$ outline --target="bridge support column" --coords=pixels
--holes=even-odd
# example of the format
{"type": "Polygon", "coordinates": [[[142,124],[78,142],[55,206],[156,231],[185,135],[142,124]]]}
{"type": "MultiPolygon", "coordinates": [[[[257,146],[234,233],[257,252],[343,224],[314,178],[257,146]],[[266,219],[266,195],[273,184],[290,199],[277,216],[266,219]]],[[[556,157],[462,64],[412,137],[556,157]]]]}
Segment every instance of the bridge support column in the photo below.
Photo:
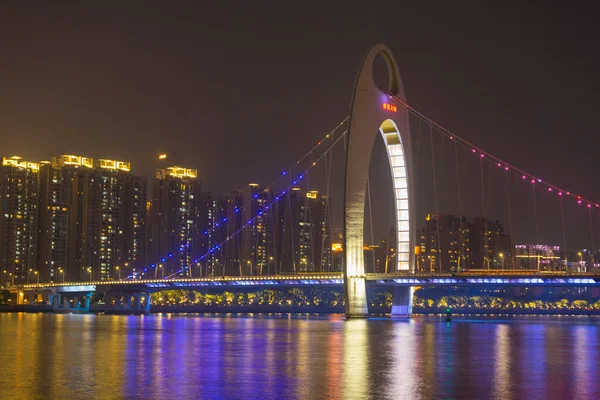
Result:
{"type": "Polygon", "coordinates": [[[85,310],[89,312],[90,310],[91,298],[92,294],[90,293],[89,293],[85,295],[85,310]]]}
{"type": "Polygon", "coordinates": [[[368,318],[369,314],[368,309],[366,286],[366,282],[364,277],[348,277],[346,283],[346,318],[368,318]]]}
{"type": "Polygon", "coordinates": [[[145,293],[144,296],[145,301],[144,304],[144,309],[143,307],[144,313],[149,313],[150,311],[150,295],[149,293],[145,293]]]}
{"type": "Polygon", "coordinates": [[[133,295],[134,299],[134,309],[138,310],[142,310],[141,302],[141,298],[142,294],[137,293],[133,295]]]}
{"type": "Polygon", "coordinates": [[[393,292],[392,303],[391,316],[395,318],[409,318],[412,314],[412,307],[414,287],[394,286],[393,292]]]}

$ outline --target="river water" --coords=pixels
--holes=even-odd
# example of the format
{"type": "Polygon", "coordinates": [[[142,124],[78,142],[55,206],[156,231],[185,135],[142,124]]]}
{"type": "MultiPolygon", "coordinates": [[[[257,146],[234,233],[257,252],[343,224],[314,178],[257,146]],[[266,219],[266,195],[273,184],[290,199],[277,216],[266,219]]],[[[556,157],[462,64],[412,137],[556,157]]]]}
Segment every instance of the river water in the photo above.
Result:
{"type": "Polygon", "coordinates": [[[518,317],[502,319],[457,317],[447,324],[436,317],[415,317],[408,321],[376,320],[344,320],[343,316],[275,316],[251,315],[229,316],[170,314],[142,316],[75,315],[0,313],[0,399],[250,399],[600,399],[600,319],[591,317],[518,317]]]}

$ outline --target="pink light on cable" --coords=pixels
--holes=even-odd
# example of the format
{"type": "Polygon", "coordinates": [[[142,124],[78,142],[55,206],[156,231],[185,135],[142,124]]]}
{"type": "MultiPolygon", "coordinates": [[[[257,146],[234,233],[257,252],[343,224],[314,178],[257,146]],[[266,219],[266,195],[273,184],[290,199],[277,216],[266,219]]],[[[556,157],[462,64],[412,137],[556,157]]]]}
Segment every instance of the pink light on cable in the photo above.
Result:
{"type": "Polygon", "coordinates": [[[552,192],[552,188],[550,186],[548,189],[549,192],[552,192]]]}
{"type": "Polygon", "coordinates": [[[507,167],[505,167],[505,171],[508,171],[510,169],[507,167]]]}
{"type": "Polygon", "coordinates": [[[591,204],[587,204],[587,207],[590,208],[591,208],[591,204]]]}
{"type": "Polygon", "coordinates": [[[476,149],[472,149],[472,153],[476,153],[476,149]]]}
{"type": "Polygon", "coordinates": [[[522,179],[526,179],[526,176],[524,175],[523,174],[522,179]]]}
{"type": "Polygon", "coordinates": [[[578,200],[578,204],[581,204],[583,202],[580,200],[578,200]]]}
{"type": "Polygon", "coordinates": [[[562,192],[559,192],[558,195],[561,196],[562,196],[562,192]]]}
{"type": "Polygon", "coordinates": [[[484,154],[480,154],[480,157],[483,158],[484,158],[484,154]]]}
{"type": "Polygon", "coordinates": [[[532,179],[531,182],[533,184],[535,184],[535,180],[532,179]]]}

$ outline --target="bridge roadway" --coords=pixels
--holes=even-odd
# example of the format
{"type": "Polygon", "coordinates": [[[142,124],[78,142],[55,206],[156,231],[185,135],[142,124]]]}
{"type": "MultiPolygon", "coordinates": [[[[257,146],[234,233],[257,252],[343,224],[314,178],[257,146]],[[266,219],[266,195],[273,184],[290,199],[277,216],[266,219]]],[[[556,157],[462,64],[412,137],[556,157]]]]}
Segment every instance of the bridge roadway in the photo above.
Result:
{"type": "MultiPolygon", "coordinates": [[[[104,293],[104,307],[107,312],[134,314],[148,313],[150,309],[150,294],[157,291],[173,289],[188,289],[203,290],[218,289],[229,290],[249,288],[324,287],[335,287],[343,289],[344,285],[342,273],[322,273],[314,274],[266,276],[160,279],[108,281],[45,283],[26,284],[13,286],[12,291],[17,293],[17,304],[39,304],[52,307],[53,312],[89,312],[91,297],[94,292],[104,293]]],[[[392,316],[410,316],[412,309],[412,294],[415,287],[562,287],[583,287],[600,288],[600,274],[582,273],[519,271],[488,271],[483,270],[449,274],[404,273],[384,274],[366,274],[365,280],[368,287],[391,287],[393,292],[392,316]]]]}
{"type": "MultiPolygon", "coordinates": [[[[241,287],[258,287],[262,288],[273,287],[334,286],[343,285],[343,275],[339,273],[322,273],[318,274],[230,277],[159,279],[136,280],[42,283],[15,285],[16,289],[22,291],[56,290],[67,292],[77,290],[99,291],[104,292],[117,289],[128,292],[134,292],[142,289],[153,292],[171,289],[216,288],[231,289],[241,287]]],[[[480,271],[482,272],[445,273],[418,273],[366,274],[366,281],[368,285],[385,286],[487,286],[491,285],[506,286],[600,286],[600,274],[586,273],[542,272],[530,271],[508,272],[496,271],[492,272],[480,271]]]]}

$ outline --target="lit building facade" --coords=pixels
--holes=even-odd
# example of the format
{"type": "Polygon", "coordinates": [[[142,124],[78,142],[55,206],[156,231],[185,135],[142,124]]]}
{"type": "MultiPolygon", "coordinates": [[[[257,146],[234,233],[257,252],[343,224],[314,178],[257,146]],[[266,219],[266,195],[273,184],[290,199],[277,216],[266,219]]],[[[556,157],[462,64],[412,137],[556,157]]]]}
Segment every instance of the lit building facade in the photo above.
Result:
{"type": "Polygon", "coordinates": [[[151,216],[151,229],[152,240],[150,261],[155,265],[155,276],[160,277],[178,274],[185,276],[193,276],[194,257],[200,251],[199,237],[201,233],[201,221],[202,199],[201,184],[197,176],[197,170],[175,166],[157,170],[153,188],[151,216]]]}
{"type": "Polygon", "coordinates": [[[440,272],[457,271],[464,268],[470,263],[469,231],[469,224],[465,217],[454,215],[428,215],[425,222],[425,226],[419,229],[417,237],[418,243],[418,250],[416,253],[416,270],[422,272],[440,272]]]}
{"type": "Polygon", "coordinates": [[[514,246],[515,269],[538,270],[559,270],[564,268],[564,262],[560,255],[560,246],[554,245],[518,244],[514,246]]]}
{"type": "Polygon", "coordinates": [[[276,234],[281,235],[281,266],[279,270],[283,273],[296,273],[329,271],[333,269],[330,214],[327,197],[321,195],[316,191],[305,192],[299,188],[293,188],[282,197],[278,206],[279,232],[276,234]]]}
{"type": "Polygon", "coordinates": [[[250,183],[245,189],[242,194],[243,200],[243,221],[251,223],[243,230],[242,237],[242,271],[243,275],[269,275],[275,271],[274,264],[274,242],[273,238],[274,230],[274,214],[271,207],[267,208],[274,198],[274,192],[269,188],[261,190],[258,184],[254,183],[250,183]]]}
{"type": "Polygon", "coordinates": [[[422,272],[454,272],[466,269],[508,269],[512,268],[511,236],[505,232],[503,227],[498,220],[486,219],[478,217],[468,220],[464,217],[455,215],[427,215],[425,225],[418,230],[417,235],[418,244],[415,251],[416,259],[416,270],[422,272]]]}
{"type": "Polygon", "coordinates": [[[513,254],[510,234],[504,232],[504,228],[499,220],[487,219],[479,217],[469,220],[469,237],[470,263],[466,264],[472,269],[513,269],[512,263],[513,254]]]}
{"type": "Polygon", "coordinates": [[[146,199],[146,178],[131,175],[129,162],[70,155],[61,155],[53,158],[51,163],[44,162],[40,163],[40,191],[38,257],[38,265],[42,266],[44,280],[52,281],[87,280],[108,280],[128,276],[133,269],[142,267],[145,259],[146,199]]]}
{"type": "Polygon", "coordinates": [[[38,280],[40,272],[36,264],[37,240],[37,226],[39,174],[39,163],[26,161],[19,157],[14,157],[3,157],[0,170],[0,260],[3,269],[8,275],[5,279],[15,283],[20,283],[38,280]]]}
{"type": "MultiPolygon", "coordinates": [[[[195,259],[199,259],[198,266],[198,276],[208,277],[228,275],[229,271],[226,270],[226,251],[234,250],[228,246],[228,242],[221,245],[228,234],[232,234],[231,229],[227,227],[227,223],[223,223],[223,219],[226,216],[227,200],[214,196],[210,191],[202,194],[201,230],[199,244],[200,245],[199,252],[195,259]]],[[[237,274],[237,268],[230,268],[234,275],[237,274]]]]}

